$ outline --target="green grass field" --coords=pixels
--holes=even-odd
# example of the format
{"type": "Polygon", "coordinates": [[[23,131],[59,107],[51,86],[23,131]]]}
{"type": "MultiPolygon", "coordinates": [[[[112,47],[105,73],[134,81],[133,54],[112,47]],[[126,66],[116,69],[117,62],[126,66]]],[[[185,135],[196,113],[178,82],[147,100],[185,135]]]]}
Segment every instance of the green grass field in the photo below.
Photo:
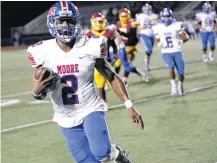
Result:
{"type": "MultiPolygon", "coordinates": [[[[153,98],[158,95],[170,93],[170,84],[167,74],[167,69],[165,68],[158,49],[154,49],[151,66],[154,70],[149,73],[150,83],[143,83],[139,78],[132,74],[129,81],[130,86],[129,91],[130,95],[133,100],[152,98],[152,100],[141,103],[135,105],[144,118],[145,130],[142,131],[135,127],[128,118],[127,111],[123,108],[112,109],[107,112],[107,117],[112,140],[123,148],[130,152],[129,156],[133,163],[216,163],[217,161],[217,87],[188,93],[183,97],[170,97],[162,99],[153,98]]],[[[21,51],[1,52],[2,70],[1,82],[2,84],[2,100],[19,99],[20,103],[13,105],[2,107],[1,112],[1,127],[3,129],[35,122],[51,119],[53,112],[51,104],[30,104],[26,103],[34,100],[30,94],[20,96],[16,95],[10,98],[5,98],[5,96],[17,93],[25,92],[31,90],[31,79],[33,70],[30,66],[27,59],[26,51],[20,50],[21,51]]],[[[41,125],[20,129],[9,132],[2,133],[2,162],[7,163],[68,163],[73,161],[67,150],[64,140],[57,125],[54,122],[41,125]]],[[[217,82],[217,62],[210,63],[206,64],[201,62],[202,58],[200,54],[200,42],[199,41],[190,41],[184,45],[184,54],[186,63],[186,74],[185,89],[188,90],[209,85],[217,82]]],[[[138,67],[143,69],[142,65],[144,49],[139,44],[139,52],[134,63],[138,67]]],[[[108,95],[109,104],[114,105],[122,103],[110,89],[108,95]]]]}

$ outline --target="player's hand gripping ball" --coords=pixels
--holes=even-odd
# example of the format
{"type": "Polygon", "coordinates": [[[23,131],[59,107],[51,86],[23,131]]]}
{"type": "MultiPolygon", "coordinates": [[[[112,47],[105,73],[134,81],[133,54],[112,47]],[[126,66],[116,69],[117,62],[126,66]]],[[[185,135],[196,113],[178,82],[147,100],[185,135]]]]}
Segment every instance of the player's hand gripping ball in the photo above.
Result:
{"type": "Polygon", "coordinates": [[[43,90],[43,92],[49,92],[53,90],[54,89],[55,89],[58,79],[59,81],[59,76],[50,69],[46,67],[39,67],[35,69],[34,76],[37,81],[38,79],[39,81],[40,77],[42,82],[45,81],[47,82],[43,83],[47,85],[46,86],[43,90]],[[46,80],[51,77],[54,76],[54,79],[47,81],[46,81],[46,80]],[[45,72],[45,73],[42,72],[46,71],[45,72]]]}
{"type": "Polygon", "coordinates": [[[52,76],[52,70],[49,69],[45,67],[40,67],[36,69],[34,75],[35,79],[38,80],[39,80],[39,79],[41,76],[44,69],[46,71],[42,78],[42,81],[46,79],[51,76],[52,76]]]}

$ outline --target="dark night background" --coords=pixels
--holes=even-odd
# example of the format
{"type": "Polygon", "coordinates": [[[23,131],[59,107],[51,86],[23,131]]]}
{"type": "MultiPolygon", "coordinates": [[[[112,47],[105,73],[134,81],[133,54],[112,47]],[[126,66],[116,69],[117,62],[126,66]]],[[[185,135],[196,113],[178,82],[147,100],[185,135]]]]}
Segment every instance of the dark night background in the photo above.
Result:
{"type": "MultiPolygon", "coordinates": [[[[2,1],[1,4],[1,34],[3,38],[10,37],[10,29],[11,27],[15,27],[22,26],[29,22],[50,8],[56,1],[2,1]]],[[[79,7],[79,5],[85,6],[86,5],[91,5],[105,3],[105,1],[70,1],[72,2],[79,7]]]]}
{"type": "Polygon", "coordinates": [[[1,4],[1,35],[3,38],[8,37],[10,37],[10,28],[12,27],[21,26],[27,23],[36,17],[50,8],[55,2],[49,1],[27,1],[2,1],[1,4]]]}

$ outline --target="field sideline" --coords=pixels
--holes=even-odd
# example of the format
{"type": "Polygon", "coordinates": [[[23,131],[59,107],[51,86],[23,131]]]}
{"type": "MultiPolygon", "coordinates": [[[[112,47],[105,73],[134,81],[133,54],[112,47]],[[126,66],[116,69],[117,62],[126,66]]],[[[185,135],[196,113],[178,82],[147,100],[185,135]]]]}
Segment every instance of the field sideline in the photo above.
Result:
{"type": "MultiPolygon", "coordinates": [[[[143,116],[145,125],[145,130],[141,131],[132,125],[124,108],[120,105],[118,110],[114,108],[107,113],[107,117],[109,125],[112,141],[131,151],[129,156],[134,163],[217,163],[217,123],[216,119],[217,115],[217,86],[217,61],[207,64],[201,63],[200,46],[200,42],[198,40],[189,42],[184,45],[184,53],[185,59],[188,63],[186,67],[186,78],[185,87],[189,92],[185,97],[169,97],[170,89],[170,85],[167,75],[167,69],[165,68],[158,49],[155,49],[152,58],[151,66],[154,70],[149,73],[150,81],[147,85],[134,75],[130,75],[130,83],[129,92],[132,99],[137,100],[136,108],[140,111],[143,116]],[[202,88],[202,90],[198,90],[194,88],[202,88]]],[[[33,70],[28,63],[27,55],[24,49],[18,51],[2,52],[2,100],[19,100],[19,103],[12,105],[5,106],[1,109],[2,119],[2,129],[6,129],[17,126],[48,120],[52,118],[53,111],[50,104],[29,104],[28,102],[35,100],[28,94],[31,89],[31,78],[33,70]],[[18,94],[23,93],[23,95],[18,94]]],[[[54,163],[73,162],[68,152],[65,145],[64,140],[56,124],[52,123],[45,124],[2,133],[2,162],[9,163],[54,163]]],[[[139,52],[134,63],[138,67],[142,69],[143,54],[144,52],[143,47],[139,44],[139,52]]],[[[110,89],[108,92],[109,105],[114,106],[121,103],[110,89]]]]}

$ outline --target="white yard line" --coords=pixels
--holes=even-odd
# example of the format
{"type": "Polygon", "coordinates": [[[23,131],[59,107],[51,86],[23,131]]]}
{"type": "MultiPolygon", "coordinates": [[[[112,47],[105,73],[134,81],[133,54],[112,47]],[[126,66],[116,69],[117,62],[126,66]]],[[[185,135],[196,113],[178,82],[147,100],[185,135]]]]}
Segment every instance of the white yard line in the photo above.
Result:
{"type": "Polygon", "coordinates": [[[12,94],[1,96],[1,100],[3,98],[9,98],[16,97],[24,95],[31,94],[31,91],[25,91],[27,92],[23,92],[12,94]]]}
{"type": "Polygon", "coordinates": [[[10,99],[12,100],[8,99],[10,100],[1,100],[0,107],[2,107],[16,104],[20,102],[20,100],[16,99],[10,99]]]}
{"type": "MultiPolygon", "coordinates": [[[[12,131],[25,128],[35,126],[52,122],[52,119],[48,120],[47,120],[36,122],[23,125],[12,127],[4,129],[1,130],[1,133],[9,132],[12,131]]],[[[160,95],[154,96],[143,99],[135,100],[134,101],[135,105],[137,103],[141,103],[154,100],[161,99],[169,98],[172,95],[168,94],[162,94],[160,95]]],[[[199,87],[194,88],[186,91],[186,93],[191,93],[201,91],[208,89],[210,89],[216,87],[217,87],[217,83],[211,83],[213,84],[209,84],[205,86],[199,87]]],[[[109,107],[109,111],[111,109],[120,108],[118,107],[122,107],[125,105],[123,104],[120,104],[116,105],[109,107]]]]}
{"type": "MultiPolygon", "coordinates": [[[[6,95],[1,96],[1,99],[6,98],[10,98],[26,95],[31,94],[31,91],[27,91],[23,92],[17,93],[6,95]]],[[[198,64],[203,62],[199,60],[195,60],[193,61],[186,62],[186,65],[194,64],[198,64]]],[[[154,71],[162,69],[166,69],[168,67],[163,66],[161,67],[156,67],[151,70],[154,71]]]]}

